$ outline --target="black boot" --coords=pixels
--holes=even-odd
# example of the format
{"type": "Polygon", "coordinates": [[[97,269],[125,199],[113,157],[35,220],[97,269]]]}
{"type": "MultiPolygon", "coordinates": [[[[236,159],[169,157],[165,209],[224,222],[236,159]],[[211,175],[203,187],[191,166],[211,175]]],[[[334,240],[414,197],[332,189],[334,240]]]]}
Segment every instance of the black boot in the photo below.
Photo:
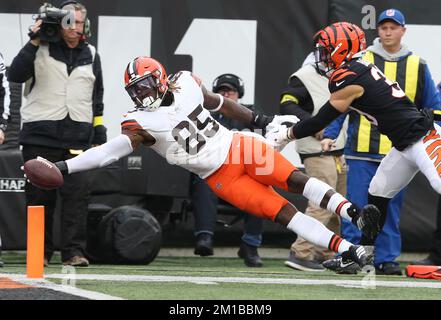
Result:
{"type": "Polygon", "coordinates": [[[243,259],[246,266],[251,267],[262,267],[263,264],[261,259],[258,253],[257,248],[256,246],[252,246],[242,241],[238,252],[238,256],[243,259]]]}
{"type": "Polygon", "coordinates": [[[196,242],[196,246],[194,252],[195,255],[205,256],[209,256],[213,255],[213,238],[211,234],[207,233],[201,233],[197,235],[196,242]]]}
{"type": "Polygon", "coordinates": [[[381,275],[394,275],[401,276],[402,274],[402,272],[398,264],[393,262],[385,262],[387,263],[383,263],[376,267],[376,274],[381,275]]]}

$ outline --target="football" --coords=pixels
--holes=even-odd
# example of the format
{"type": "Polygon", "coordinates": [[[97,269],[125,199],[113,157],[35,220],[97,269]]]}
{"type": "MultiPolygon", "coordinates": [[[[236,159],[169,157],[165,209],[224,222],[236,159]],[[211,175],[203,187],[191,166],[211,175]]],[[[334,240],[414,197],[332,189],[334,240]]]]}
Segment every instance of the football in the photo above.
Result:
{"type": "Polygon", "coordinates": [[[64,180],[62,175],[60,171],[55,164],[43,158],[39,157],[38,158],[29,160],[24,164],[23,169],[25,174],[27,178],[31,183],[37,187],[42,189],[49,190],[55,189],[59,187],[63,184],[64,180]]]}

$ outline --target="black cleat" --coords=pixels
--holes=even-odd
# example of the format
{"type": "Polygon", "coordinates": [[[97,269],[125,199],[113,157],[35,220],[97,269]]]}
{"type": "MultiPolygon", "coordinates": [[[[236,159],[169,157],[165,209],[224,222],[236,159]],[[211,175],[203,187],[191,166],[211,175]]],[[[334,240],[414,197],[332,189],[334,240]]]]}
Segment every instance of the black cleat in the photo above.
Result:
{"type": "Polygon", "coordinates": [[[371,265],[373,264],[374,256],[374,247],[370,246],[352,245],[349,249],[348,251],[342,253],[342,256],[347,259],[351,260],[355,262],[362,268],[367,265],[371,265]]]}
{"type": "Polygon", "coordinates": [[[333,271],[339,274],[357,274],[358,271],[362,271],[359,265],[353,261],[349,259],[345,259],[341,256],[339,256],[325,261],[321,264],[327,269],[333,271]]]}
{"type": "Polygon", "coordinates": [[[344,252],[339,256],[329,260],[325,261],[322,265],[326,268],[337,273],[344,274],[355,274],[359,271],[361,271],[364,266],[373,264],[374,256],[374,246],[368,246],[352,245],[349,250],[344,252]]]}
{"type": "Polygon", "coordinates": [[[381,214],[378,208],[373,205],[369,204],[364,206],[359,215],[354,222],[358,228],[368,239],[375,240],[377,236],[381,230],[381,226],[380,222],[381,214]]]}

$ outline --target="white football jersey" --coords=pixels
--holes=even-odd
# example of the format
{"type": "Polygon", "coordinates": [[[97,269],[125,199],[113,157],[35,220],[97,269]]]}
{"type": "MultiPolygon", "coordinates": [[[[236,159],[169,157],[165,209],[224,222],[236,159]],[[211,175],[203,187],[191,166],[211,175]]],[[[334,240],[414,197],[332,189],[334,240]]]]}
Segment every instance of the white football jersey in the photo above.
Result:
{"type": "Polygon", "coordinates": [[[233,136],[232,132],[213,119],[209,111],[203,107],[204,98],[201,88],[188,71],[181,71],[173,77],[176,89],[173,93],[175,101],[169,106],[163,106],[152,112],[140,110],[129,111],[122,122],[136,122],[156,139],[156,143],[150,147],[166,159],[171,165],[178,165],[198,175],[202,178],[206,178],[218,169],[225,161],[228,155],[233,136]]]}

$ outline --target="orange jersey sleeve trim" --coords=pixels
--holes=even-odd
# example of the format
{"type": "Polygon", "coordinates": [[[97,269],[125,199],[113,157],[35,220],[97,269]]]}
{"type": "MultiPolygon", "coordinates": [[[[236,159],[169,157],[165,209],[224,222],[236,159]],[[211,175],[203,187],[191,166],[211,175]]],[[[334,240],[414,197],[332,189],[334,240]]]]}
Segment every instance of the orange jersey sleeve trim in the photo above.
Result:
{"type": "Polygon", "coordinates": [[[352,71],[350,71],[346,69],[337,69],[333,74],[331,78],[331,81],[335,81],[333,82],[339,81],[350,75],[356,75],[356,73],[352,71]]]}
{"type": "Polygon", "coordinates": [[[130,120],[123,121],[121,124],[121,127],[122,131],[137,131],[143,129],[141,125],[135,120],[130,119],[130,120]]]}

